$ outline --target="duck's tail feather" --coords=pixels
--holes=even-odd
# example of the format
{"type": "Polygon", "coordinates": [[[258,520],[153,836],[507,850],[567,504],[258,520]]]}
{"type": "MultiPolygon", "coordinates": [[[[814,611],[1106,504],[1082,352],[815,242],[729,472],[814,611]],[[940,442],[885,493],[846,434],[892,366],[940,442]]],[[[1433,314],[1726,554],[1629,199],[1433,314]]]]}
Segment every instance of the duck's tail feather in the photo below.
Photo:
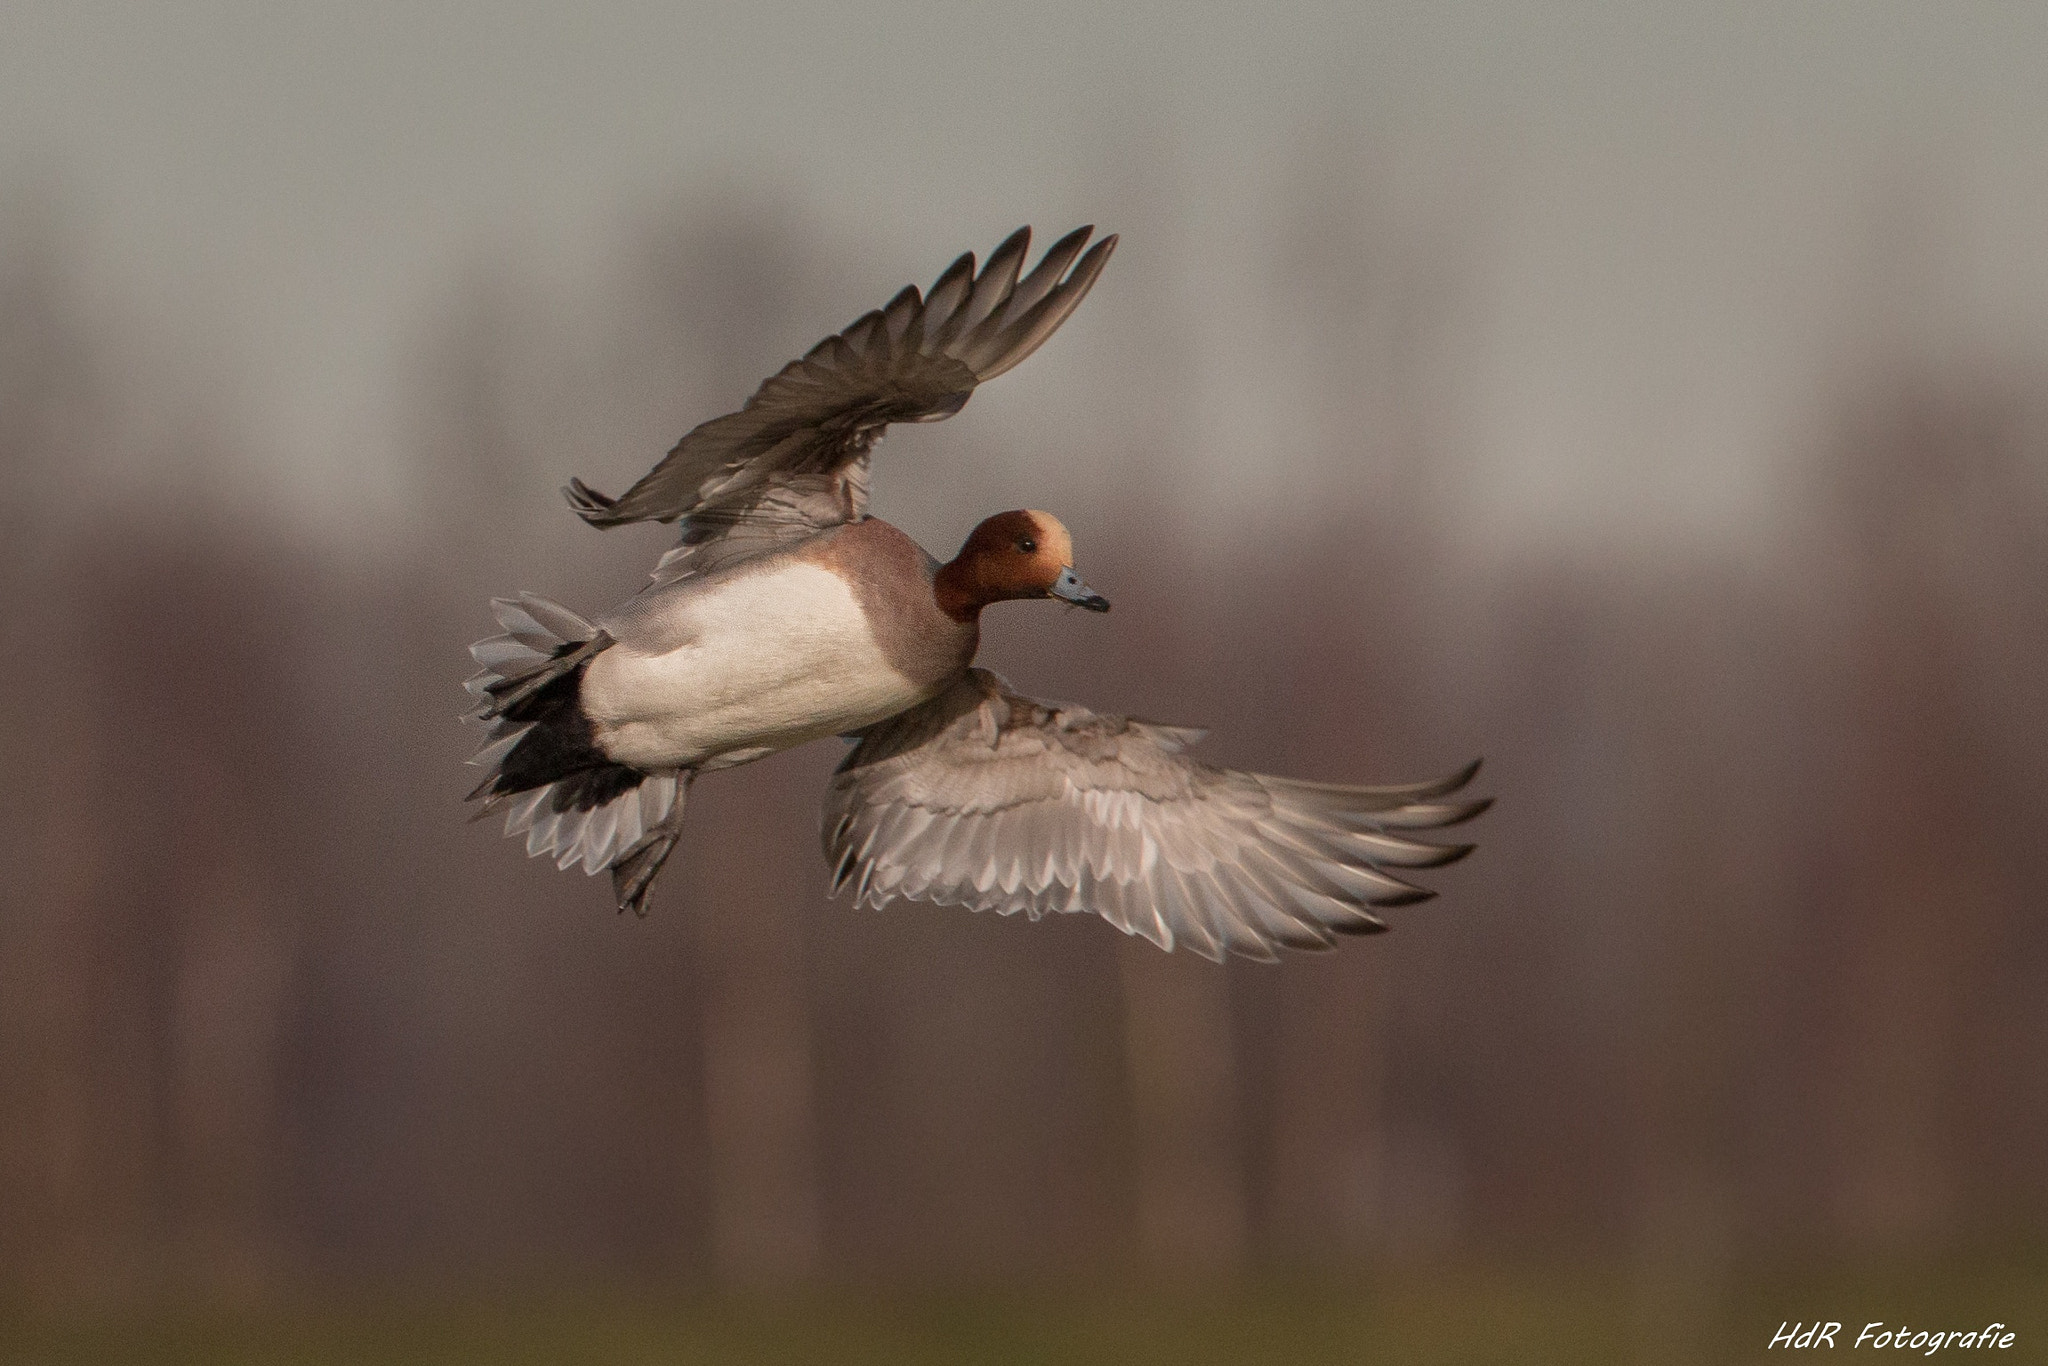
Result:
{"type": "Polygon", "coordinates": [[[479,819],[504,811],[506,836],[525,835],[528,856],[550,855],[564,871],[582,862],[588,875],[609,868],[624,869],[637,847],[646,844],[649,836],[665,829],[681,804],[684,782],[676,773],[649,775],[635,773],[632,785],[606,800],[591,803],[574,781],[559,781],[505,797],[487,798],[479,819]]]}
{"type": "Polygon", "coordinates": [[[589,874],[614,866],[621,908],[644,912],[647,889],[676,839],[684,783],[675,772],[652,773],[612,762],[596,747],[592,724],[580,705],[580,686],[587,661],[612,643],[606,634],[569,610],[533,594],[491,604],[506,633],[477,642],[470,651],[482,669],[464,685],[479,703],[465,718],[489,726],[487,743],[469,762],[488,771],[468,798],[482,802],[477,819],[505,811],[505,835],[524,835],[529,856],[550,855],[564,871],[580,862],[589,874]]]}
{"type": "Polygon", "coordinates": [[[479,701],[465,719],[519,721],[548,706],[539,695],[562,678],[581,672],[582,665],[614,642],[609,635],[567,608],[536,595],[522,592],[516,599],[492,599],[492,609],[506,633],[476,642],[469,650],[482,669],[465,682],[465,688],[479,701]]]}

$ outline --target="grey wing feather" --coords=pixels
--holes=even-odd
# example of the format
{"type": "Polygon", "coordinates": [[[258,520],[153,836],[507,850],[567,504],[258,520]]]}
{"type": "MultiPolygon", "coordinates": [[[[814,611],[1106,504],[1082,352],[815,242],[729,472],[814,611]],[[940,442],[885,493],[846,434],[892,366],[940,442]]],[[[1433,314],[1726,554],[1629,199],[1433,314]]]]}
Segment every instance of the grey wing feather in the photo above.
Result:
{"type": "Polygon", "coordinates": [[[1272,960],[1275,947],[1329,948],[1335,936],[1384,930],[1374,910],[1417,902],[1433,895],[1386,870],[1440,867],[1464,856],[1472,845],[1426,843],[1395,832],[1449,826],[1476,816],[1491,803],[1483,799],[1445,800],[1471,781],[1476,763],[1440,781],[1397,787],[1359,787],[1298,781],[1201,765],[1183,752],[1202,732],[1032,701],[1009,691],[994,674],[976,668],[945,694],[865,731],[827,788],[823,834],[836,892],[852,883],[857,903],[879,908],[898,897],[1036,918],[1049,912],[1092,912],[1169,950],[1177,943],[1214,960],[1228,952],[1272,960]]]}
{"type": "Polygon", "coordinates": [[[977,275],[972,252],[954,261],[923,297],[911,286],[766,380],[739,411],[708,421],[688,433],[649,473],[616,499],[573,479],[564,492],[579,517],[600,528],[647,520],[683,523],[682,539],[655,577],[676,578],[730,556],[865,516],[870,448],[888,424],[940,420],[960,410],[977,385],[1014,367],[1043,344],[1088,293],[1118,240],[1110,235],[1083,252],[1093,229],[1085,226],[1063,237],[1020,279],[1031,233],[1022,227],[1000,245],[977,275]]]}

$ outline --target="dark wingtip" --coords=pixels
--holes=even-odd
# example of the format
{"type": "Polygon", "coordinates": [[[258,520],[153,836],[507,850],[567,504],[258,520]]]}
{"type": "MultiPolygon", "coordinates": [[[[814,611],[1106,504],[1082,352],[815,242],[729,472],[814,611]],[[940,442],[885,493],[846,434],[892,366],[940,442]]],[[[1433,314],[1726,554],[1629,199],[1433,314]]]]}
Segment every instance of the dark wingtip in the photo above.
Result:
{"type": "Polygon", "coordinates": [[[844,890],[857,864],[857,850],[849,845],[841,856],[833,872],[828,895],[834,899],[844,890]]]}
{"type": "Polygon", "coordinates": [[[563,496],[577,515],[590,525],[601,527],[616,525],[622,520],[611,514],[617,500],[590,487],[578,478],[572,477],[570,483],[562,489],[563,496]]]}
{"type": "Polygon", "coordinates": [[[1443,846],[1443,853],[1429,864],[1420,866],[1435,868],[1448,866],[1465,858],[1477,847],[1475,842],[1455,845],[1443,846]]]}
{"type": "Polygon", "coordinates": [[[1478,816],[1488,810],[1494,803],[1495,799],[1491,797],[1470,800],[1472,801],[1464,804],[1458,814],[1451,819],[1443,822],[1445,826],[1462,823],[1478,816]]]}
{"type": "Polygon", "coordinates": [[[1368,903],[1376,908],[1395,908],[1411,906],[1434,898],[1439,894],[1432,890],[1411,887],[1406,890],[1391,892],[1373,897],[1368,903]]]}

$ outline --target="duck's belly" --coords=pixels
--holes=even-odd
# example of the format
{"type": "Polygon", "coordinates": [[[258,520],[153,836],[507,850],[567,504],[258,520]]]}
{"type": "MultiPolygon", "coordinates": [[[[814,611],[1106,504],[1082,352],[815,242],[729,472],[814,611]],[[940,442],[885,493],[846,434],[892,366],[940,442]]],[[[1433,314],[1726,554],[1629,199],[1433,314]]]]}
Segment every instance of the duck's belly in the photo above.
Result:
{"type": "Polygon", "coordinates": [[[872,724],[920,702],[933,692],[888,663],[847,582],[822,566],[798,562],[708,585],[679,599],[664,635],[682,643],[659,649],[622,640],[590,661],[581,688],[581,704],[594,725],[596,745],[614,761],[649,770],[687,766],[746,751],[769,752],[872,724]]]}

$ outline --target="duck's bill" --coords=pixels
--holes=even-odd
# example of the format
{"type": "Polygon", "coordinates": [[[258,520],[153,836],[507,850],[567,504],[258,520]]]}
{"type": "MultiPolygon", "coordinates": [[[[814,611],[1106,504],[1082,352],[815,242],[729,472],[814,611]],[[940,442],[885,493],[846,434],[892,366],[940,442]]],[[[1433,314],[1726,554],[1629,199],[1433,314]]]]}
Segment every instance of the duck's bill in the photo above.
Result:
{"type": "Polygon", "coordinates": [[[1050,595],[1092,611],[1107,612],[1111,606],[1109,601],[1088,587],[1069,566],[1063,569],[1050,591],[1050,595]]]}

